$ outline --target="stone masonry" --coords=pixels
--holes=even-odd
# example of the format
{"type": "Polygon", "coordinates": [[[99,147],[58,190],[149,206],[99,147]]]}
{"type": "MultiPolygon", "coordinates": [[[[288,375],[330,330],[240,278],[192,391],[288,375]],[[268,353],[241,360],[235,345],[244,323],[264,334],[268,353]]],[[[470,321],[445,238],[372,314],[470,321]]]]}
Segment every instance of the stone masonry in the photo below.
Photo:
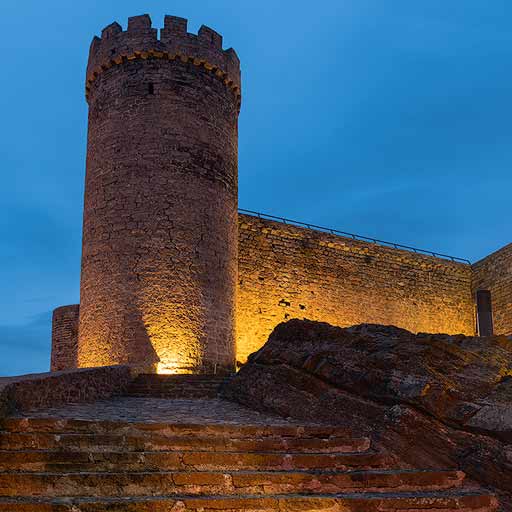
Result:
{"type": "MultiPolygon", "coordinates": [[[[292,318],[304,318],[328,322],[334,325],[345,326],[366,322],[392,324],[415,331],[473,334],[475,322],[471,284],[472,268],[468,265],[359,241],[245,215],[239,215],[239,245],[237,303],[237,361],[243,364],[249,354],[259,349],[277,324],[292,318]]],[[[74,368],[73,362],[77,349],[77,338],[73,341],[59,329],[55,329],[52,353],[52,370],[74,368]]]]}
{"type": "Polygon", "coordinates": [[[86,94],[89,105],[89,123],[84,218],[78,363],[80,367],[130,363],[150,371],[179,372],[231,372],[235,359],[235,301],[237,246],[238,113],[240,108],[240,74],[238,58],[233,50],[223,51],[221,36],[204,25],[197,35],[187,33],[187,20],[167,15],[159,39],[148,15],[130,18],[125,32],[117,22],[105,28],[100,38],[95,37],[91,45],[87,76],[86,94]]]}
{"type": "MultiPolygon", "coordinates": [[[[343,326],[369,322],[391,324],[416,332],[423,332],[473,335],[476,331],[474,296],[477,289],[490,289],[492,294],[496,334],[512,335],[512,251],[510,246],[473,265],[460,263],[360,241],[241,214],[238,218],[239,235],[237,305],[237,362],[244,363],[249,354],[259,349],[277,324],[292,318],[305,318],[343,326]]],[[[73,361],[76,356],[77,342],[54,326],[52,354],[52,370],[74,368],[73,361]]]]}
{"type": "Polygon", "coordinates": [[[479,289],[490,290],[492,299],[494,327],[496,333],[508,335],[512,335],[512,244],[509,244],[480,261],[473,266],[473,287],[474,291],[479,289]]]}
{"type": "Polygon", "coordinates": [[[474,303],[471,291],[471,266],[465,264],[365,242],[246,215],[239,215],[239,275],[237,321],[237,359],[242,362],[265,343],[273,330],[279,323],[294,318],[322,321],[342,327],[365,323],[392,324],[415,332],[452,333],[474,334],[474,303]]]}
{"type": "Polygon", "coordinates": [[[52,342],[51,365],[51,370],[56,371],[77,368],[78,364],[77,357],[78,353],[77,348],[78,340],[79,318],[80,305],[69,305],[60,307],[54,310],[52,321],[52,342]]]}

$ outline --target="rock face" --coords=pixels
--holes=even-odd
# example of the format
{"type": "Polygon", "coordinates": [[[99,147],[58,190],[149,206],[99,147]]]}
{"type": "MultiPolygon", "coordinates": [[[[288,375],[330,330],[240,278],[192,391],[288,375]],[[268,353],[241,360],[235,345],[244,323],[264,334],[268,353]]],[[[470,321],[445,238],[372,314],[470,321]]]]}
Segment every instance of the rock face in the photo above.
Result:
{"type": "Polygon", "coordinates": [[[395,327],[365,324],[345,329],[310,321],[292,320],[277,326],[264,347],[250,357],[248,362],[224,389],[227,397],[260,409],[291,417],[346,425],[372,435],[382,447],[404,464],[428,467],[459,467],[476,480],[495,488],[504,495],[503,503],[512,502],[512,340],[506,337],[492,337],[486,338],[412,333],[395,327]]]}

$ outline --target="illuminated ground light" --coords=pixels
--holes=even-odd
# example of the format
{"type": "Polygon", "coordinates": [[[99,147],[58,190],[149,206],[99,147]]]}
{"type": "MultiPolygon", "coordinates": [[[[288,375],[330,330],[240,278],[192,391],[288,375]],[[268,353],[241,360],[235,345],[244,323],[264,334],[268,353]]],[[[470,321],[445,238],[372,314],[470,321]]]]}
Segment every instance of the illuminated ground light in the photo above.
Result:
{"type": "Polygon", "coordinates": [[[180,369],[178,363],[174,362],[164,361],[160,361],[157,365],[157,373],[163,375],[172,375],[176,374],[183,373],[180,369]]]}

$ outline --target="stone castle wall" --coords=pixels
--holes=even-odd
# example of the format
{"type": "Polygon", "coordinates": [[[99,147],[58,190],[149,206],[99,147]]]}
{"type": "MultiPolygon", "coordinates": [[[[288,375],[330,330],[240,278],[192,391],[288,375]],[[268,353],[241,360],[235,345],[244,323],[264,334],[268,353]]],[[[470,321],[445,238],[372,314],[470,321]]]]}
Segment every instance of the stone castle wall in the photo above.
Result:
{"type": "Polygon", "coordinates": [[[53,372],[77,368],[78,339],[79,319],[79,315],[80,305],[69,305],[60,307],[54,310],[52,321],[52,342],[51,365],[51,371],[53,372]]]}
{"type": "Polygon", "coordinates": [[[489,290],[491,293],[493,317],[494,331],[497,334],[512,335],[512,244],[509,244],[473,265],[473,289],[476,294],[476,290],[489,290]]]}
{"type": "Polygon", "coordinates": [[[442,259],[360,241],[246,215],[239,215],[239,280],[237,306],[237,359],[243,362],[248,355],[262,346],[276,325],[291,318],[303,318],[327,322],[339,326],[348,326],[360,323],[391,324],[416,332],[475,334],[474,302],[471,290],[471,266],[442,259]]]}
{"type": "MultiPolygon", "coordinates": [[[[471,285],[472,269],[470,265],[463,264],[321,232],[240,214],[238,218],[239,238],[237,309],[237,361],[244,362],[249,354],[261,348],[276,325],[291,318],[303,318],[328,322],[334,325],[345,326],[368,322],[394,325],[418,332],[475,334],[474,301],[471,285]]],[[[76,346],[65,334],[64,340],[53,339],[52,363],[60,369],[73,368],[76,346]]],[[[62,334],[62,329],[53,329],[57,337],[62,334]]]]}

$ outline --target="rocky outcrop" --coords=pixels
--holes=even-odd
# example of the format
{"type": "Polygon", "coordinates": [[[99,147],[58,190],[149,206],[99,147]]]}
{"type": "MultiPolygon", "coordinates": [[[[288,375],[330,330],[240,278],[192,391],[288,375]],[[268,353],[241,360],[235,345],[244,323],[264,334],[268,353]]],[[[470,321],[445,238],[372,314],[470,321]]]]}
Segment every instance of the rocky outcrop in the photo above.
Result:
{"type": "Polygon", "coordinates": [[[223,390],[227,397],[256,408],[296,418],[342,424],[373,436],[381,446],[405,465],[429,467],[459,467],[475,479],[504,493],[504,503],[512,502],[512,341],[506,337],[485,338],[411,333],[391,326],[361,325],[344,329],[317,322],[294,320],[277,326],[264,347],[250,357],[249,361],[223,390]]]}

